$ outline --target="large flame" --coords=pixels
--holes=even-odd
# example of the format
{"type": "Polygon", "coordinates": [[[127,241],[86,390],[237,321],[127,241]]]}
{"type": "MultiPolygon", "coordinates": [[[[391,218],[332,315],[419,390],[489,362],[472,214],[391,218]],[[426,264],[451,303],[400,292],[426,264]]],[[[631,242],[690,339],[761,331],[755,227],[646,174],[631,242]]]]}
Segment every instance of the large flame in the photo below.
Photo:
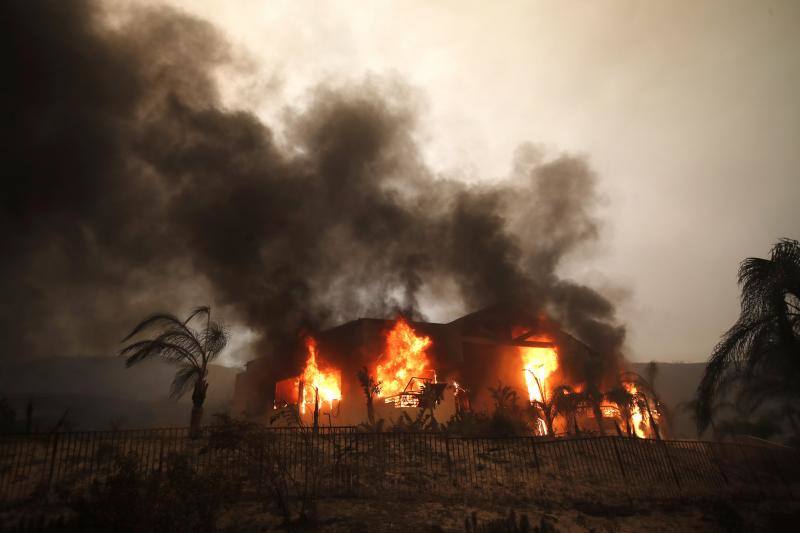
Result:
{"type": "Polygon", "coordinates": [[[314,338],[308,336],[305,340],[308,356],[305,369],[299,379],[303,382],[301,405],[301,412],[305,413],[306,403],[314,404],[315,400],[315,390],[317,390],[320,403],[327,401],[332,410],[334,400],[341,400],[341,371],[330,369],[320,369],[317,359],[318,351],[317,344],[314,338]]]}
{"type": "Polygon", "coordinates": [[[389,396],[401,393],[412,377],[423,377],[430,372],[429,367],[430,362],[426,350],[433,344],[428,336],[418,336],[407,322],[401,317],[396,322],[392,329],[386,334],[386,345],[385,352],[376,369],[377,380],[381,383],[381,396],[389,396]]]}
{"type": "MultiPolygon", "coordinates": [[[[558,359],[556,349],[552,347],[522,347],[520,350],[526,384],[530,401],[546,402],[549,398],[550,389],[547,378],[558,368],[558,359]]],[[[537,418],[537,434],[546,435],[548,431],[545,421],[537,418]]]]}
{"type": "Polygon", "coordinates": [[[550,389],[547,381],[549,377],[558,367],[558,359],[555,347],[524,347],[520,349],[523,365],[524,373],[530,401],[545,401],[549,395],[550,389]]]}
{"type": "MultiPolygon", "coordinates": [[[[639,438],[647,438],[647,413],[641,410],[638,402],[633,402],[631,410],[631,418],[630,422],[635,433],[639,438]]],[[[625,387],[627,388],[628,392],[635,396],[638,394],[638,390],[635,384],[631,383],[625,383],[625,387]]]]}

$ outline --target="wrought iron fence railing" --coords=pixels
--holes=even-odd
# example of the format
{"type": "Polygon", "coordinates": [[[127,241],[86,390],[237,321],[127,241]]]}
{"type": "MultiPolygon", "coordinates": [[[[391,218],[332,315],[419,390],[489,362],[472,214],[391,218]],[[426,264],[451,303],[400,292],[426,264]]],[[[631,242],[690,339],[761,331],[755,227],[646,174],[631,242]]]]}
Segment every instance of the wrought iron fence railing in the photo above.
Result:
{"type": "Polygon", "coordinates": [[[322,495],[397,496],[436,495],[564,501],[569,500],[666,500],[680,498],[748,497],[795,498],[800,494],[800,456],[794,449],[733,443],[690,441],[662,441],[608,436],[549,440],[532,437],[474,438],[435,433],[363,433],[352,427],[319,428],[318,432],[296,428],[262,428],[242,434],[239,428],[206,427],[200,439],[190,439],[186,428],[0,436],[0,502],[7,503],[50,501],[112,475],[120,457],[132,458],[142,472],[161,473],[176,454],[187,458],[196,469],[221,469],[238,478],[254,497],[278,476],[293,491],[322,495]]]}

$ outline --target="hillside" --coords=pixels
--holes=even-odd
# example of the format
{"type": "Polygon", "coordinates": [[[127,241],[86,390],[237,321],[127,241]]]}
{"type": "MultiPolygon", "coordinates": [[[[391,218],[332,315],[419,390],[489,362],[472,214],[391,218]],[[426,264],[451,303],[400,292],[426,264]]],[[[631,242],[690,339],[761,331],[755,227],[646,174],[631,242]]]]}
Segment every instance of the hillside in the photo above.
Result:
{"type": "MultiPolygon", "coordinates": [[[[19,428],[25,416],[26,406],[29,400],[33,400],[35,425],[41,430],[47,430],[54,426],[66,409],[70,410],[67,417],[68,427],[75,429],[109,429],[112,425],[124,428],[163,426],[183,426],[188,424],[190,405],[190,393],[179,401],[171,400],[168,395],[175,367],[156,361],[148,361],[129,369],[125,369],[124,360],[116,357],[52,357],[12,363],[0,377],[0,397],[7,397],[15,410],[19,428]]],[[[232,394],[237,370],[220,366],[212,365],[209,372],[209,385],[206,407],[206,415],[227,410],[232,394]]]]}

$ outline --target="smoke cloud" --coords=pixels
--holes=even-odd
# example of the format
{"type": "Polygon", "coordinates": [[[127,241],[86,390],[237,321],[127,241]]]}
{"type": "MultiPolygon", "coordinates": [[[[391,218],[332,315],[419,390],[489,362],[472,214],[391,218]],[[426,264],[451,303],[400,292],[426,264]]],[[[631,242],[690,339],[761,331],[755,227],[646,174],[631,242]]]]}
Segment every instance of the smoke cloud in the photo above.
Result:
{"type": "Polygon", "coordinates": [[[0,332],[7,344],[4,357],[74,353],[109,353],[136,320],[157,309],[178,310],[210,301],[228,320],[261,334],[257,353],[277,353],[304,328],[314,329],[361,316],[389,316],[398,311],[423,318],[425,298],[456,301],[467,311],[501,301],[521,302],[535,312],[545,310],[580,339],[611,359],[619,356],[625,330],[615,322],[613,303],[592,289],[558,277],[562,258],[598,236],[596,177],[584,158],[568,155],[552,157],[531,145],[519,148],[510,177],[501,182],[470,184],[433,174],[425,164],[413,135],[418,112],[408,87],[394,80],[370,80],[348,86],[321,86],[280,125],[286,142],[276,143],[273,127],[248,112],[223,107],[214,77],[215,69],[229,61],[231,50],[210,24],[164,8],[137,9],[112,26],[98,5],[87,2],[3,2],[3,66],[12,72],[0,100],[7,123],[1,136],[7,159],[1,219],[5,250],[0,275],[4,304],[0,313],[0,332]]]}

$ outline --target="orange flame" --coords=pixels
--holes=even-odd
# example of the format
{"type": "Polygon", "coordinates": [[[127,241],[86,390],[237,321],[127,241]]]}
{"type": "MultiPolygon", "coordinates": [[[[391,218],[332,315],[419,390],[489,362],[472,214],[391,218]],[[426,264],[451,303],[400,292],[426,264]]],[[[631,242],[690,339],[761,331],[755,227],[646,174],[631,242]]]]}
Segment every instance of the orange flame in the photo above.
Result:
{"type": "MultiPolygon", "coordinates": [[[[546,401],[550,391],[548,382],[548,378],[558,367],[558,359],[555,347],[521,347],[520,351],[522,359],[525,379],[530,401],[532,402],[537,401],[542,402],[546,401]]],[[[544,420],[537,419],[537,431],[539,435],[547,435],[547,428],[544,420]]]]}
{"type": "Polygon", "coordinates": [[[556,349],[553,347],[525,347],[520,348],[526,383],[530,401],[545,401],[546,397],[550,391],[547,381],[548,377],[558,368],[558,361],[556,349]]]}
{"type": "Polygon", "coordinates": [[[315,388],[318,392],[320,402],[328,402],[332,410],[334,400],[341,400],[341,371],[330,369],[321,370],[317,362],[318,350],[316,340],[309,336],[305,340],[308,356],[306,366],[304,371],[300,378],[304,383],[301,403],[301,412],[305,413],[305,409],[306,403],[314,404],[315,388]]]}
{"type": "Polygon", "coordinates": [[[418,336],[406,321],[401,316],[386,336],[386,347],[385,352],[376,370],[377,379],[381,384],[381,396],[389,396],[401,393],[411,378],[424,376],[430,373],[428,355],[426,351],[433,343],[428,336],[418,336]]]}
{"type": "MultiPolygon", "coordinates": [[[[631,411],[631,424],[636,435],[641,438],[647,438],[647,425],[646,427],[647,418],[647,414],[641,410],[637,402],[634,402],[631,411]]],[[[625,386],[631,394],[636,395],[638,392],[636,385],[632,383],[624,383],[625,386]]]]}

